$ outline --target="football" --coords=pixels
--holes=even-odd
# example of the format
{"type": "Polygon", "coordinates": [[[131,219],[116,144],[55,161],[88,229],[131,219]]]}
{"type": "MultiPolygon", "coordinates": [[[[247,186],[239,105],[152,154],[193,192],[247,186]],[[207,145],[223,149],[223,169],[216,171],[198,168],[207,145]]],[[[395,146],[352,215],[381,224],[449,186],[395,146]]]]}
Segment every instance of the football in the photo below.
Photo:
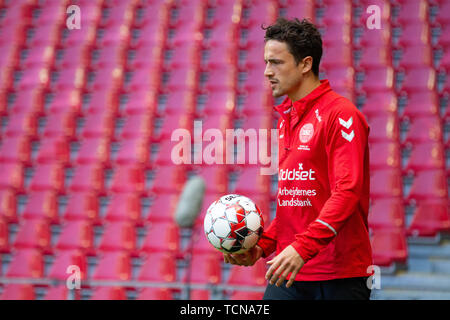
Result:
{"type": "Polygon", "coordinates": [[[263,231],[264,223],[261,212],[257,205],[250,198],[237,194],[229,194],[222,197],[211,204],[207,210],[204,220],[204,228],[205,234],[209,242],[218,250],[224,253],[243,253],[249,249],[256,245],[263,231]]]}

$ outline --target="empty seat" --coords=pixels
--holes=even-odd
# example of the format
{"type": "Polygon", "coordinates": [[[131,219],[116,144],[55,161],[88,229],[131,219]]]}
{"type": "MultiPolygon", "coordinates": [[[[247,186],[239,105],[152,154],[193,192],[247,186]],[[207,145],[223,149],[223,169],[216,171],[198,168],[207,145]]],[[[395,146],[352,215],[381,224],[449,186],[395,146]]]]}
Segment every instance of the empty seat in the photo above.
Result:
{"type": "Polygon", "coordinates": [[[363,113],[368,117],[385,114],[392,113],[397,113],[397,97],[394,91],[387,91],[385,92],[373,92],[366,95],[362,109],[363,113]]]}
{"type": "Polygon", "coordinates": [[[132,269],[131,264],[130,255],[125,252],[115,251],[117,252],[103,252],[99,257],[98,263],[92,276],[92,280],[118,280],[127,281],[131,280],[132,269]]]}
{"type": "Polygon", "coordinates": [[[4,131],[4,135],[8,137],[15,137],[24,136],[35,137],[37,134],[37,118],[36,114],[28,112],[22,111],[16,111],[19,113],[11,113],[9,117],[4,131]]]}
{"type": "Polygon", "coordinates": [[[401,49],[401,57],[399,63],[399,67],[404,68],[410,68],[426,66],[433,67],[433,54],[431,45],[422,44],[417,45],[407,46],[401,49]]]}
{"type": "Polygon", "coordinates": [[[126,291],[124,287],[113,287],[107,286],[109,287],[94,287],[93,290],[90,300],[126,300],[127,298],[126,291]]]}
{"type": "Polygon", "coordinates": [[[211,298],[210,290],[204,289],[192,289],[189,294],[189,300],[210,300],[211,298]]]}
{"type": "Polygon", "coordinates": [[[266,283],[265,275],[267,271],[266,268],[266,264],[264,260],[260,259],[250,268],[234,265],[232,266],[229,277],[226,283],[229,285],[235,285],[258,286],[264,286],[266,283]]]}
{"type": "MultiPolygon", "coordinates": [[[[80,299],[80,295],[78,291],[77,290],[73,290],[72,294],[65,283],[62,285],[58,285],[50,287],[47,291],[44,297],[44,300],[78,300],[80,299]],[[73,294],[74,296],[71,295],[73,294]]],[[[66,273],[66,279],[68,275],[66,273]]]]}
{"type": "Polygon", "coordinates": [[[136,249],[136,231],[134,223],[127,221],[120,221],[116,222],[108,222],[105,224],[103,233],[98,249],[103,252],[126,251],[133,253],[136,249]]]}
{"type": "Polygon", "coordinates": [[[406,199],[409,201],[418,201],[428,199],[443,199],[448,197],[448,191],[446,175],[444,169],[436,169],[432,170],[426,170],[420,171],[415,174],[414,179],[406,199]]]}
{"type": "Polygon", "coordinates": [[[104,190],[104,173],[103,166],[99,164],[87,164],[83,165],[79,164],[80,165],[75,166],[71,180],[69,186],[70,191],[83,192],[81,191],[90,192],[90,191],[103,192],[104,190]]]}
{"type": "Polygon", "coordinates": [[[62,192],[64,187],[65,176],[64,171],[64,167],[58,163],[53,164],[36,164],[33,168],[33,175],[30,181],[29,190],[34,191],[41,191],[52,190],[56,192],[62,192]]]}
{"type": "Polygon", "coordinates": [[[152,122],[153,117],[151,113],[147,112],[148,113],[141,113],[129,115],[126,116],[122,129],[119,135],[121,139],[133,140],[138,138],[143,139],[147,139],[151,136],[152,122]]]}
{"type": "Polygon", "coordinates": [[[149,186],[149,190],[155,194],[164,193],[169,193],[173,194],[179,192],[183,186],[186,180],[186,173],[185,169],[181,166],[160,166],[152,168],[151,179],[149,186]]]}
{"type": "Polygon", "coordinates": [[[16,137],[5,137],[2,141],[0,147],[0,162],[10,162],[12,163],[17,162],[21,162],[25,164],[29,163],[31,159],[31,142],[28,136],[18,136],[16,137]]]}
{"type": "Polygon", "coordinates": [[[114,160],[116,164],[123,165],[133,165],[137,164],[143,166],[148,165],[150,157],[150,144],[149,139],[144,136],[132,138],[127,139],[123,139],[119,141],[119,150],[115,159],[114,160]]]}
{"type": "Polygon", "coordinates": [[[143,168],[137,165],[118,165],[113,168],[114,172],[109,190],[113,192],[130,192],[143,193],[145,188],[145,176],[143,168]]]}
{"type": "Polygon", "coordinates": [[[371,198],[388,197],[401,197],[402,195],[403,186],[401,174],[399,169],[395,169],[391,168],[391,169],[372,170],[370,180],[370,194],[371,198]]]}
{"type": "Polygon", "coordinates": [[[264,296],[264,292],[260,291],[259,292],[249,291],[233,291],[229,298],[231,300],[262,300],[263,296],[264,296]]]}
{"type": "Polygon", "coordinates": [[[44,219],[55,224],[58,220],[58,199],[57,194],[52,191],[37,191],[35,192],[29,192],[27,195],[27,202],[23,211],[20,217],[27,220],[38,219],[44,219]]]}
{"type": "Polygon", "coordinates": [[[3,289],[2,293],[0,296],[0,300],[35,300],[36,298],[34,288],[32,284],[18,284],[10,283],[12,284],[7,284],[3,289]]]}
{"type": "Polygon", "coordinates": [[[136,223],[140,222],[141,216],[141,198],[138,194],[132,193],[112,193],[110,197],[106,211],[103,218],[104,220],[113,222],[116,221],[128,221],[136,223]]]}
{"type": "Polygon", "coordinates": [[[350,44],[351,40],[351,30],[350,25],[344,24],[330,24],[325,27],[318,30],[321,32],[322,37],[322,41],[324,46],[329,46],[337,44],[350,44]]]}
{"type": "Polygon", "coordinates": [[[429,7],[427,0],[417,0],[409,1],[401,0],[396,3],[399,5],[397,21],[398,21],[402,24],[413,23],[427,22],[429,18],[429,11],[428,13],[429,7]]]}
{"type": "MultiPolygon", "coordinates": [[[[9,239],[9,237],[8,224],[5,218],[1,217],[0,218],[0,253],[6,253],[10,252],[9,239]]],[[[1,259],[0,262],[1,264],[1,259]]],[[[1,276],[1,272],[0,274],[1,276]]]]}
{"type": "Polygon", "coordinates": [[[176,279],[176,263],[175,258],[172,254],[165,252],[157,252],[151,253],[144,257],[144,261],[137,278],[140,281],[147,281],[170,282],[174,282],[176,279]]]}
{"type": "Polygon", "coordinates": [[[0,189],[12,189],[16,191],[22,190],[24,186],[24,165],[17,163],[0,163],[0,170],[3,174],[0,177],[0,189]]]}
{"type": "Polygon", "coordinates": [[[369,212],[369,217],[368,219],[370,228],[376,230],[380,229],[399,228],[404,228],[405,224],[405,212],[402,198],[396,197],[390,197],[388,198],[378,198],[372,200],[369,212]]]}
{"type": "Polygon", "coordinates": [[[369,137],[369,142],[373,143],[376,142],[390,142],[388,141],[398,142],[400,137],[400,132],[398,116],[394,113],[385,113],[383,114],[375,115],[367,117],[367,121],[371,129],[369,137]]]}
{"type": "Polygon", "coordinates": [[[323,48],[323,55],[321,59],[321,65],[323,68],[328,69],[335,67],[348,67],[353,65],[353,61],[352,52],[350,47],[342,44],[336,44],[331,46],[323,48]]]}
{"type": "Polygon", "coordinates": [[[190,174],[203,178],[206,188],[205,192],[215,194],[223,194],[227,192],[228,186],[228,171],[224,165],[220,166],[207,165],[203,166],[195,167],[194,171],[190,174]]]}
{"type": "Polygon", "coordinates": [[[406,92],[420,91],[435,90],[436,74],[435,70],[432,67],[422,66],[420,67],[410,68],[404,69],[405,76],[401,84],[401,90],[408,91],[406,92]]]}
{"type": "Polygon", "coordinates": [[[261,174],[260,167],[256,166],[247,166],[242,168],[238,171],[238,175],[233,192],[239,194],[247,195],[250,194],[267,194],[270,190],[270,176],[261,174]]]}
{"type": "Polygon", "coordinates": [[[221,265],[220,260],[222,257],[216,253],[196,253],[194,248],[194,253],[191,257],[191,260],[188,262],[190,266],[186,268],[186,272],[184,280],[186,283],[201,284],[211,284],[215,285],[221,282],[221,265]]]}
{"type": "Polygon", "coordinates": [[[409,157],[406,163],[405,170],[407,171],[411,170],[416,171],[432,169],[445,169],[445,151],[441,143],[432,141],[426,142],[416,143],[412,145],[412,149],[409,157]]]}
{"type": "Polygon", "coordinates": [[[103,137],[95,137],[90,138],[85,138],[81,140],[80,147],[77,153],[76,160],[75,160],[77,164],[107,164],[110,159],[110,139],[103,137]]]}
{"type": "Polygon", "coordinates": [[[58,163],[63,165],[68,163],[70,159],[70,146],[69,141],[64,138],[56,137],[50,138],[41,138],[39,148],[35,161],[40,164],[47,164],[58,163]]]}
{"type": "Polygon", "coordinates": [[[402,96],[406,98],[406,103],[402,112],[402,116],[405,116],[409,118],[420,116],[430,116],[435,115],[439,116],[439,98],[435,91],[426,89],[422,91],[414,91],[407,94],[403,92],[402,96]]]}
{"type": "Polygon", "coordinates": [[[401,229],[382,229],[374,231],[371,241],[373,260],[374,264],[380,266],[386,267],[390,266],[394,263],[398,263],[405,264],[407,260],[408,254],[408,249],[406,241],[405,231],[401,229]]]}
{"type": "Polygon", "coordinates": [[[434,116],[430,115],[431,116],[423,116],[411,118],[409,119],[409,123],[408,130],[404,138],[404,143],[430,142],[430,141],[441,142],[443,135],[443,129],[441,121],[439,117],[435,115],[434,116]]]}
{"type": "Polygon", "coordinates": [[[80,220],[88,220],[97,221],[99,214],[99,199],[98,195],[94,192],[71,192],[67,197],[67,202],[62,218],[67,221],[80,220]]]}
{"type": "Polygon", "coordinates": [[[162,251],[168,252],[168,251],[176,253],[178,252],[180,239],[179,238],[179,231],[177,225],[173,222],[152,222],[149,226],[147,231],[147,235],[140,250],[148,253],[162,251]]]}
{"type": "Polygon", "coordinates": [[[8,277],[14,277],[37,278],[42,278],[44,274],[44,263],[43,256],[40,250],[36,249],[25,248],[17,251],[13,255],[12,260],[5,275],[8,277]]]}
{"type": "Polygon", "coordinates": [[[58,250],[54,255],[54,259],[48,273],[48,278],[58,280],[62,280],[66,281],[70,275],[75,275],[74,270],[79,270],[80,281],[87,280],[87,260],[85,254],[80,250],[58,250]],[[73,266],[77,268],[72,270],[73,266]]]}
{"type": "Polygon", "coordinates": [[[70,139],[74,138],[76,130],[76,122],[75,113],[70,110],[67,112],[53,112],[49,114],[46,118],[46,124],[45,128],[43,132],[43,136],[47,138],[63,138],[70,139]]]}
{"type": "Polygon", "coordinates": [[[147,287],[149,288],[144,288],[139,291],[137,298],[139,300],[173,300],[173,295],[170,289],[166,288],[159,288],[147,287]]]}
{"type": "Polygon", "coordinates": [[[174,216],[176,208],[178,204],[179,194],[171,194],[157,193],[152,197],[150,201],[150,205],[147,213],[146,214],[146,220],[154,222],[158,221],[171,222],[174,220],[174,216]]]}
{"type": "Polygon", "coordinates": [[[326,25],[330,24],[343,25],[351,25],[352,21],[352,1],[345,0],[347,1],[337,1],[325,2],[321,8],[323,11],[322,24],[326,25]]]}
{"type": "Polygon", "coordinates": [[[398,44],[403,46],[422,45],[430,45],[431,38],[430,33],[430,27],[428,23],[424,22],[419,22],[417,23],[405,24],[397,27],[400,28],[400,35],[398,38],[398,44]]]}
{"type": "MultiPolygon", "coordinates": [[[[103,111],[96,109],[94,109],[100,112],[87,113],[84,119],[83,127],[81,131],[81,135],[83,138],[98,139],[104,138],[104,139],[113,137],[114,131],[114,115],[105,108],[103,111]]],[[[103,104],[95,105],[93,102],[92,107],[95,108],[101,108],[103,104]]]]}
{"type": "Polygon", "coordinates": [[[90,253],[93,248],[94,244],[94,235],[93,226],[91,222],[87,220],[79,220],[77,221],[72,221],[63,223],[61,227],[61,232],[55,246],[56,249],[61,250],[73,250],[80,249],[90,253]]]}
{"type": "Polygon", "coordinates": [[[372,68],[364,70],[364,79],[361,85],[361,89],[366,92],[378,92],[382,91],[385,92],[394,89],[394,77],[393,68],[388,66],[384,66],[382,67],[372,68]]]}
{"type": "Polygon", "coordinates": [[[370,169],[380,169],[395,168],[399,169],[401,166],[401,160],[400,143],[392,141],[390,142],[378,142],[370,144],[370,169]]]}
{"type": "Polygon", "coordinates": [[[43,219],[38,220],[24,220],[19,223],[18,231],[12,244],[15,249],[21,249],[36,248],[46,252],[50,252],[51,248],[51,232],[49,222],[43,219]]]}
{"type": "Polygon", "coordinates": [[[17,222],[18,217],[17,216],[17,197],[15,192],[11,189],[0,189],[0,219],[3,219],[7,221],[13,222],[17,222]]]}
{"type": "Polygon", "coordinates": [[[384,47],[384,46],[378,47],[380,46],[370,46],[366,47],[362,47],[361,52],[361,57],[358,61],[358,67],[365,69],[376,68],[388,67],[392,67],[392,49],[388,46],[384,47]]]}
{"type": "Polygon", "coordinates": [[[133,134],[138,131],[147,134],[151,132],[152,126],[152,115],[151,113],[155,110],[157,102],[157,91],[152,89],[156,89],[156,86],[153,86],[150,91],[146,88],[130,92],[120,92],[120,103],[119,114],[125,116],[143,115],[144,114],[148,115],[147,120],[151,120],[148,123],[144,122],[139,125],[135,128],[128,127],[132,130],[133,134]]]}
{"type": "Polygon", "coordinates": [[[445,199],[441,200],[436,200],[426,199],[426,200],[419,202],[417,207],[413,215],[412,220],[407,230],[407,235],[415,237],[433,237],[441,233],[448,233],[450,230],[450,215],[447,201],[445,199]]]}

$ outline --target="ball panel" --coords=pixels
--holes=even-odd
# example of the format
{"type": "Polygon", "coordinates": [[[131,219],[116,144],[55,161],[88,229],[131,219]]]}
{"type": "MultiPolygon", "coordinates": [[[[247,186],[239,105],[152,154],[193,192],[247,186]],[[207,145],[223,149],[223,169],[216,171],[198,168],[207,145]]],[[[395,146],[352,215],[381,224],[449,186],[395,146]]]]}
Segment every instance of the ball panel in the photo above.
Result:
{"type": "Polygon", "coordinates": [[[229,223],[226,219],[222,218],[219,218],[215,220],[213,224],[213,231],[216,236],[220,238],[226,238],[229,234],[231,230],[230,224],[229,223]]]}
{"type": "Polygon", "coordinates": [[[259,214],[253,211],[254,212],[250,212],[246,217],[246,225],[249,229],[253,231],[257,231],[261,226],[261,218],[259,214]]]}

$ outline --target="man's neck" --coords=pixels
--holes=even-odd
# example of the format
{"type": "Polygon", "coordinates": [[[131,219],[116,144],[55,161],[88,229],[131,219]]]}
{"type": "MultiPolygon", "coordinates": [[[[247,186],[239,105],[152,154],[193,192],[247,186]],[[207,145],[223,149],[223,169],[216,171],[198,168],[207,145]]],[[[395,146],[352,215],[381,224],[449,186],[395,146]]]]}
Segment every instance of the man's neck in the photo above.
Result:
{"type": "Polygon", "coordinates": [[[302,82],[300,86],[296,91],[291,94],[288,94],[288,96],[292,102],[297,101],[303,98],[313,91],[315,89],[321,84],[319,78],[313,75],[309,77],[305,78],[302,82]]]}

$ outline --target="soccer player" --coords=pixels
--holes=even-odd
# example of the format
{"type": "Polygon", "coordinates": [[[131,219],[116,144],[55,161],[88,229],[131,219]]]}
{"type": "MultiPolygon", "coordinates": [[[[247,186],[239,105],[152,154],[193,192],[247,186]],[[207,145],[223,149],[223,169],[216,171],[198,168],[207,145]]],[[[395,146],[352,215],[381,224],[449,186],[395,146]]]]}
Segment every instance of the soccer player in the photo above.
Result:
{"type": "Polygon", "coordinates": [[[307,20],[288,20],[281,18],[265,29],[265,42],[264,57],[266,64],[264,75],[270,81],[273,97],[287,96],[281,105],[274,108],[281,114],[278,122],[279,136],[279,163],[277,205],[276,217],[262,235],[257,245],[244,254],[224,254],[224,262],[251,267],[260,257],[267,257],[276,252],[274,258],[267,262],[270,266],[265,277],[269,281],[263,299],[370,299],[370,290],[367,285],[368,268],[373,262],[368,227],[369,191],[369,158],[368,141],[369,127],[364,117],[351,101],[333,91],[329,80],[319,80],[319,65],[322,54],[322,42],[320,33],[314,25],[307,20]]]}

